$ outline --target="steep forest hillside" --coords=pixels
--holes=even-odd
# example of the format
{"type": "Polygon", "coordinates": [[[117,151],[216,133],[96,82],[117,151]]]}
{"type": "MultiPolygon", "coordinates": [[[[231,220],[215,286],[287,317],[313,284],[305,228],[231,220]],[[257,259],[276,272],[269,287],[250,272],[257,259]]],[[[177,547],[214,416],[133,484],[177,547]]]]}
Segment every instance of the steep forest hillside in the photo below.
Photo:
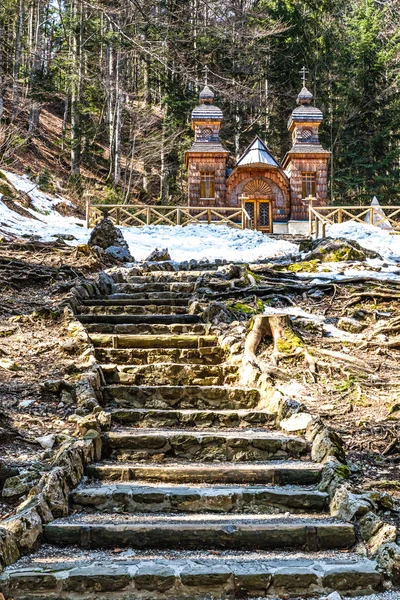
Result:
{"type": "Polygon", "coordinates": [[[29,173],[45,188],[78,199],[84,191],[103,200],[116,202],[185,203],[186,193],[183,154],[190,144],[190,112],[197,101],[199,86],[204,82],[204,65],[209,65],[209,79],[225,116],[221,140],[234,157],[239,154],[255,134],[261,135],[280,159],[288,149],[290,140],[286,124],[301,85],[299,70],[304,64],[308,71],[308,85],[325,117],[321,138],[325,147],[332,150],[330,197],[340,203],[364,202],[376,194],[381,203],[394,203],[400,197],[399,166],[400,99],[399,90],[399,0],[228,0],[139,0],[106,2],[94,0],[2,0],[0,7],[0,168],[29,173]]]}

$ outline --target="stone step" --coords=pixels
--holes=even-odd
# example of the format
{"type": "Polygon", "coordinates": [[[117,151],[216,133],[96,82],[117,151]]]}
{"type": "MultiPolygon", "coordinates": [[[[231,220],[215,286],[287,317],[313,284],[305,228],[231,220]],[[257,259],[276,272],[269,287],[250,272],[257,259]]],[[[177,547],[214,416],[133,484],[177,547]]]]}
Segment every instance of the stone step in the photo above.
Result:
{"type": "Polygon", "coordinates": [[[160,429],[138,429],[130,428],[102,433],[104,457],[119,460],[150,460],[155,456],[159,458],[209,462],[220,461],[239,461],[246,462],[279,459],[296,458],[307,453],[309,449],[309,445],[304,439],[293,436],[286,436],[275,431],[261,430],[211,430],[203,431],[187,429],[182,430],[160,429]]]}
{"type": "Polygon", "coordinates": [[[262,408],[259,390],[255,389],[221,386],[203,386],[187,385],[175,386],[171,385],[153,386],[140,386],[110,385],[102,389],[104,402],[126,408],[166,409],[170,408],[181,409],[217,409],[224,410],[251,409],[262,408]]]}
{"type": "Polygon", "coordinates": [[[67,552],[58,547],[48,546],[46,552],[26,559],[27,565],[8,568],[0,577],[0,587],[5,597],[17,600],[94,600],[109,600],[114,597],[120,600],[203,600],[208,597],[216,600],[257,598],[261,597],[295,599],[325,595],[333,591],[352,595],[370,594],[381,588],[382,580],[376,562],[350,553],[342,557],[330,552],[298,553],[293,557],[287,553],[258,551],[256,555],[230,551],[218,552],[214,551],[212,556],[207,552],[175,552],[174,556],[158,551],[149,556],[148,552],[137,550],[117,555],[111,551],[92,552],[72,549],[67,552]]]}
{"type": "Polygon", "coordinates": [[[159,363],[147,365],[127,365],[105,364],[100,365],[103,371],[106,384],[111,384],[120,383],[128,385],[159,385],[161,386],[172,385],[219,386],[232,383],[237,380],[238,374],[238,367],[230,365],[191,365],[175,363],[159,363]]]}
{"type": "Polygon", "coordinates": [[[304,461],[286,461],[250,463],[237,463],[232,462],[206,463],[176,463],[166,462],[158,464],[127,463],[125,464],[109,462],[88,465],[86,472],[89,478],[107,481],[134,481],[139,480],[153,482],[182,483],[235,484],[259,484],[263,485],[272,484],[281,486],[286,485],[314,485],[319,482],[322,471],[322,465],[304,461]]]}
{"type": "Polygon", "coordinates": [[[111,290],[112,294],[124,293],[124,294],[147,293],[168,292],[190,294],[194,292],[196,287],[196,282],[179,281],[173,282],[164,281],[162,282],[152,282],[143,281],[136,283],[131,282],[125,283],[119,283],[113,284],[111,290]]]}
{"type": "Polygon", "coordinates": [[[108,295],[105,298],[109,300],[118,300],[131,301],[135,302],[139,300],[142,301],[146,299],[151,301],[156,300],[169,300],[175,302],[178,300],[189,302],[192,297],[192,294],[167,291],[151,292],[141,291],[133,293],[126,293],[120,292],[108,295]]]}
{"type": "Polygon", "coordinates": [[[199,349],[212,346],[217,346],[219,337],[211,335],[198,335],[180,334],[182,335],[174,334],[165,335],[149,334],[138,335],[130,334],[125,335],[119,334],[115,335],[105,334],[95,334],[90,335],[91,342],[96,347],[106,347],[119,349],[128,348],[145,348],[149,349],[156,348],[182,348],[186,349],[193,348],[199,349]]]}
{"type": "MultiPolygon", "coordinates": [[[[102,304],[91,306],[81,306],[82,314],[78,314],[77,317],[83,324],[100,322],[105,323],[113,323],[112,317],[115,317],[120,320],[114,322],[125,323],[137,323],[154,322],[151,320],[143,320],[138,319],[130,320],[132,316],[140,316],[140,315],[157,317],[163,315],[180,315],[184,317],[195,317],[195,315],[187,315],[188,302],[185,302],[181,305],[170,304],[166,303],[156,304],[147,300],[145,304],[140,303],[134,304],[102,304]]],[[[154,321],[155,323],[159,322],[174,323],[196,323],[200,320],[198,316],[194,319],[180,320],[154,321]]]]}
{"type": "Polygon", "coordinates": [[[165,486],[150,486],[144,482],[118,484],[82,486],[70,494],[71,509],[85,512],[132,513],[242,513],[276,514],[289,512],[300,513],[324,512],[328,506],[329,495],[312,489],[293,487],[268,487],[262,486],[252,487],[212,486],[202,487],[173,485],[165,486]]]}
{"type": "Polygon", "coordinates": [[[115,409],[111,408],[106,408],[112,413],[112,422],[118,423],[124,425],[132,424],[138,427],[185,427],[202,428],[217,427],[224,428],[260,426],[268,425],[273,426],[275,423],[276,415],[265,410],[249,410],[245,409],[235,410],[209,410],[183,409],[179,410],[169,409],[145,409],[141,408],[137,409],[115,409]]]}
{"type": "Polygon", "coordinates": [[[178,271],[174,272],[162,271],[153,271],[149,273],[141,275],[130,275],[128,272],[125,278],[126,282],[135,284],[136,283],[147,282],[145,283],[168,282],[172,283],[180,281],[187,282],[196,282],[198,278],[204,275],[210,276],[210,271],[178,271]]]}
{"type": "Polygon", "coordinates": [[[310,551],[351,548],[356,540],[354,526],[350,523],[343,523],[327,518],[298,515],[294,517],[283,518],[278,515],[229,515],[221,514],[217,516],[210,514],[166,515],[117,515],[76,513],[72,516],[49,523],[44,527],[44,538],[46,542],[61,545],[70,545],[79,544],[83,549],[125,547],[140,548],[197,549],[212,548],[245,550],[288,549],[300,549],[310,551]]]}
{"type": "Polygon", "coordinates": [[[188,302],[188,298],[181,298],[173,297],[165,299],[156,297],[152,298],[150,303],[148,299],[144,299],[142,295],[139,298],[133,299],[129,296],[123,294],[124,298],[107,296],[103,297],[99,297],[81,301],[82,306],[93,307],[100,306],[104,307],[119,306],[146,306],[150,304],[156,306],[160,305],[177,306],[187,306],[188,302]]]}
{"type": "Polygon", "coordinates": [[[203,335],[209,335],[213,333],[209,325],[201,323],[148,323],[144,322],[134,323],[129,322],[130,319],[126,320],[126,316],[111,316],[111,318],[104,321],[99,316],[96,322],[91,322],[85,323],[87,333],[116,334],[153,335],[203,335]]]}
{"type": "Polygon", "coordinates": [[[108,348],[101,348],[97,347],[95,350],[95,356],[98,361],[102,363],[115,363],[120,365],[127,364],[136,364],[141,365],[157,363],[174,363],[185,364],[214,365],[221,364],[225,359],[226,353],[218,346],[195,349],[165,348],[147,348],[127,349],[123,350],[108,348]]]}

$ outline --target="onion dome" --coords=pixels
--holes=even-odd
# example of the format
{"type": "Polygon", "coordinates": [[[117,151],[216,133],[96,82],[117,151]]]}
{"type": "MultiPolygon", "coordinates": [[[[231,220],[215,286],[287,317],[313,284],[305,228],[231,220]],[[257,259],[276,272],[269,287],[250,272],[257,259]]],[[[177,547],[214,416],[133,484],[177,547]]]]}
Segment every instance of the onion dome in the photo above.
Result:
{"type": "Polygon", "coordinates": [[[297,100],[297,104],[299,105],[310,104],[313,99],[313,94],[304,86],[298,95],[297,100]]]}
{"type": "Polygon", "coordinates": [[[203,105],[203,103],[207,103],[212,104],[214,99],[214,94],[213,92],[207,84],[200,93],[200,101],[203,105]]]}

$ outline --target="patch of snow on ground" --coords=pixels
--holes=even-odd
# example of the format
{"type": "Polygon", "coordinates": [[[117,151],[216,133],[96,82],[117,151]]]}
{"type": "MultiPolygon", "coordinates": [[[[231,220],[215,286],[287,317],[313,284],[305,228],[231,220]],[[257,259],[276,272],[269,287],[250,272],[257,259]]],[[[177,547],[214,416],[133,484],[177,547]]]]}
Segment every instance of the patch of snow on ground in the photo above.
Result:
{"type": "Polygon", "coordinates": [[[193,259],[224,259],[230,261],[237,261],[252,262],[261,259],[272,258],[297,253],[298,246],[286,241],[272,239],[260,232],[249,230],[241,230],[227,226],[217,225],[190,225],[185,227],[177,226],[146,226],[140,229],[130,228],[121,228],[132,253],[136,260],[144,260],[155,247],[169,249],[172,260],[183,261],[193,259]]]}
{"type": "MultiPolygon", "coordinates": [[[[194,259],[224,259],[228,261],[254,262],[258,260],[290,255],[298,251],[298,246],[289,242],[270,238],[260,232],[249,230],[241,230],[226,226],[206,225],[190,225],[186,227],[158,226],[146,226],[140,229],[129,227],[121,227],[124,236],[129,245],[131,253],[137,260],[144,260],[156,247],[169,249],[172,260],[179,261],[194,259]]],[[[50,241],[61,235],[72,235],[76,239],[65,242],[73,246],[87,242],[90,233],[85,227],[85,222],[75,217],[64,217],[55,210],[55,206],[61,202],[70,203],[62,198],[55,198],[39,190],[29,178],[3,171],[8,179],[18,191],[27,193],[32,201],[33,208],[25,209],[33,215],[35,219],[23,216],[11,210],[0,200],[0,230],[6,233],[22,236],[36,235],[43,241],[50,241]]]]}
{"type": "Polygon", "coordinates": [[[384,258],[388,260],[400,260],[400,235],[392,234],[387,230],[375,226],[352,221],[348,221],[344,223],[331,225],[327,230],[328,237],[338,238],[340,237],[356,241],[363,247],[369,250],[376,251],[384,258]]]}

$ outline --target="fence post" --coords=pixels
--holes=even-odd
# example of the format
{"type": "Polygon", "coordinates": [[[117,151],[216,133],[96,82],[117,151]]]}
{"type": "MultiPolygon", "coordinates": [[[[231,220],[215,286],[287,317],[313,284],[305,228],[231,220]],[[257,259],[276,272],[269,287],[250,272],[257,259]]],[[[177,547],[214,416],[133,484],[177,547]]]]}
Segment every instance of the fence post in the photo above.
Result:
{"type": "Polygon", "coordinates": [[[181,225],[181,209],[179,208],[177,208],[177,225],[181,225]]]}
{"type": "Polygon", "coordinates": [[[210,226],[211,222],[211,209],[208,209],[207,212],[207,217],[208,223],[210,226]]]}
{"type": "Polygon", "coordinates": [[[116,225],[120,225],[120,211],[119,207],[116,207],[116,225]]]}
{"type": "Polygon", "coordinates": [[[341,224],[342,222],[343,217],[342,214],[342,210],[343,209],[339,208],[338,217],[338,223],[341,224]]]}
{"type": "Polygon", "coordinates": [[[146,212],[146,221],[147,225],[150,225],[151,224],[151,220],[150,207],[147,207],[146,212]]]}

